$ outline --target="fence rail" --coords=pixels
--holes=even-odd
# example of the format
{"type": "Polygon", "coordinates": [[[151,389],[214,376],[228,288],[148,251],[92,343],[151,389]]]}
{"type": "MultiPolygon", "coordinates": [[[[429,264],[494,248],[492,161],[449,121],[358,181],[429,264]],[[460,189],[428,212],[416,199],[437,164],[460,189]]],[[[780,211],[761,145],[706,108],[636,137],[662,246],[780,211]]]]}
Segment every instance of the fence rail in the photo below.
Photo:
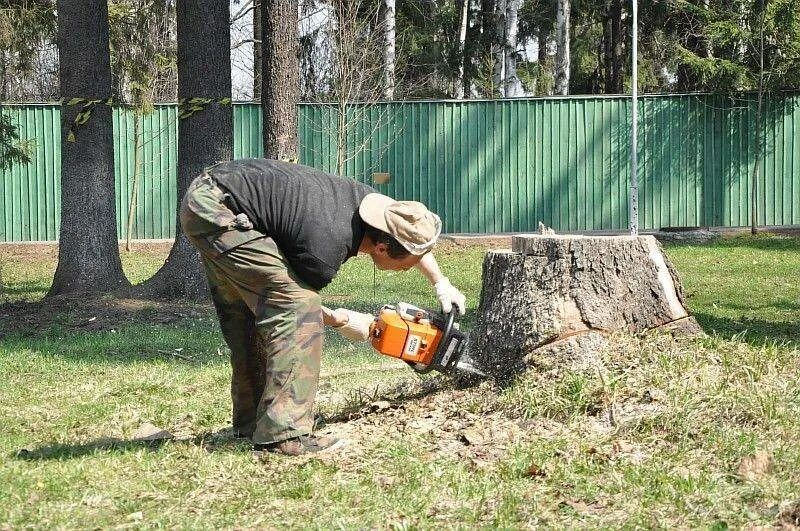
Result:
{"type": "MultiPolygon", "coordinates": [[[[336,106],[300,104],[300,162],[328,171],[337,172],[338,138],[342,138],[342,173],[371,184],[374,173],[389,173],[389,183],[374,185],[380,191],[397,198],[421,200],[443,217],[445,232],[502,232],[535,230],[539,221],[562,231],[623,230],[628,226],[627,190],[630,176],[630,99],[621,97],[583,97],[478,101],[398,102],[348,108],[344,135],[338,135],[336,106]]],[[[642,97],[639,102],[640,228],[653,229],[668,226],[741,226],[749,224],[755,114],[755,96],[671,95],[642,97]]],[[[60,108],[57,104],[3,105],[20,129],[21,137],[35,141],[33,162],[3,171],[0,192],[0,242],[57,240],[60,214],[60,108]]],[[[759,225],[800,225],[800,94],[781,94],[766,100],[763,157],[757,191],[759,225]]],[[[175,105],[161,105],[141,121],[141,168],[133,238],[171,238],[175,230],[177,142],[177,113],[175,105]]],[[[134,164],[133,113],[115,108],[114,114],[118,233],[124,239],[134,164]]],[[[234,157],[261,157],[261,117],[258,105],[234,104],[234,157]]]]}

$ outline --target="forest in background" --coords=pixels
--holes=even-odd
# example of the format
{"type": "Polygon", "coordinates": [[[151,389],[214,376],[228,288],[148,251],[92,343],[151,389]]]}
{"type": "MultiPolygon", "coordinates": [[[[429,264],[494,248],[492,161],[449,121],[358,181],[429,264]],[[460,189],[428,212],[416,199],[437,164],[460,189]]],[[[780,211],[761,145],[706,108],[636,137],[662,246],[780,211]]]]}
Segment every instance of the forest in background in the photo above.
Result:
{"type": "MultiPolygon", "coordinates": [[[[631,3],[620,0],[414,0],[303,0],[292,2],[298,11],[298,28],[301,101],[376,101],[381,99],[486,98],[580,94],[622,94],[631,90],[631,3]]],[[[639,5],[639,91],[652,93],[757,91],[760,77],[766,90],[787,90],[800,88],[800,0],[653,0],[639,5]]],[[[176,0],[116,0],[108,1],[113,95],[115,101],[140,107],[177,100],[176,0]]],[[[57,11],[54,0],[5,0],[0,12],[0,102],[54,101],[60,99],[56,42],[57,11]]],[[[234,65],[234,100],[259,100],[261,60],[261,0],[233,0],[230,7],[232,56],[241,63],[234,65]]]]}

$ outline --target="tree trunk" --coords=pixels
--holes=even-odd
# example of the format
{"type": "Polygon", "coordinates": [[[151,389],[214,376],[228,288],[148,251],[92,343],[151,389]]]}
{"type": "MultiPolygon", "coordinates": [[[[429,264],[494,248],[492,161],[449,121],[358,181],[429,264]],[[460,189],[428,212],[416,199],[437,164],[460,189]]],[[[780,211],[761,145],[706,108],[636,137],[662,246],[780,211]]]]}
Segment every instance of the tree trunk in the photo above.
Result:
{"type": "MultiPolygon", "coordinates": [[[[178,99],[198,97],[218,99],[231,98],[231,91],[229,3],[225,0],[177,0],[178,51],[178,99]]],[[[209,165],[232,159],[233,116],[231,104],[214,103],[178,122],[178,206],[191,181],[209,165]]],[[[208,288],[199,255],[183,233],[178,219],[176,226],[176,240],[164,265],[152,278],[133,290],[138,297],[169,298],[180,297],[198,299],[208,296],[208,288]]]]}
{"type": "Polygon", "coordinates": [[[261,80],[263,68],[262,59],[262,17],[261,0],[253,0],[253,51],[254,55],[253,64],[253,74],[254,78],[253,85],[253,101],[260,101],[262,86],[261,80]]]}
{"type": "Polygon", "coordinates": [[[384,0],[384,65],[384,88],[383,95],[386,100],[394,100],[395,84],[395,64],[396,60],[395,39],[396,32],[395,23],[395,0],[384,0]]]}
{"type": "Polygon", "coordinates": [[[611,0],[610,20],[611,26],[611,55],[610,59],[611,69],[611,82],[607,89],[608,93],[617,94],[621,94],[623,90],[623,50],[622,27],[621,21],[622,11],[621,0],[611,0]]]}
{"type": "Polygon", "coordinates": [[[298,19],[298,5],[296,0],[262,0],[262,52],[263,56],[262,89],[263,140],[265,157],[280,160],[297,160],[298,154],[297,127],[297,105],[299,100],[298,19]]]}
{"type": "Polygon", "coordinates": [[[494,63],[492,75],[493,79],[493,89],[499,93],[500,97],[504,97],[505,83],[506,75],[505,68],[506,64],[505,57],[506,52],[505,41],[505,32],[506,26],[505,21],[507,0],[495,0],[493,14],[493,27],[491,45],[492,54],[494,63]]]}
{"type": "Polygon", "coordinates": [[[522,0],[507,0],[505,19],[505,68],[504,91],[505,97],[514,97],[522,94],[522,87],[516,71],[517,51],[518,21],[518,14],[522,4],[522,0]]]}
{"type": "Polygon", "coordinates": [[[759,59],[758,82],[757,105],[755,129],[755,158],[751,178],[750,204],[751,226],[751,234],[755,235],[757,233],[758,211],[758,199],[757,195],[758,187],[759,173],[762,157],[762,151],[763,103],[765,88],[765,77],[764,60],[765,28],[764,24],[765,16],[765,0],[759,0],[758,6],[760,10],[759,21],[759,59]]]}
{"type": "Polygon", "coordinates": [[[348,104],[346,99],[340,96],[336,106],[336,116],[337,122],[336,137],[337,155],[336,171],[338,175],[344,175],[347,150],[347,126],[348,104]]]}
{"type": "MultiPolygon", "coordinates": [[[[62,143],[61,154],[61,216],[58,265],[49,295],[94,291],[107,292],[128,285],[122,270],[118,244],[115,195],[112,111],[110,105],[94,104],[88,120],[74,131],[75,142],[66,140],[78,112],[83,109],[83,105],[62,105],[61,120],[62,143]]],[[[111,96],[111,76],[107,3],[103,0],[58,0],[58,26],[59,76],[62,95],[67,103],[71,98],[106,99],[111,96]]]]}
{"type": "Polygon", "coordinates": [[[543,356],[557,357],[566,364],[590,365],[597,360],[598,350],[609,333],[620,330],[635,333],[658,328],[668,329],[677,334],[703,334],[695,320],[686,311],[683,291],[677,274],[653,236],[629,236],[595,237],[548,235],[522,235],[513,237],[512,251],[492,251],[487,254],[483,267],[483,284],[476,325],[470,335],[469,355],[481,369],[503,381],[523,371],[543,356]]]}
{"type": "Polygon", "coordinates": [[[547,74],[550,69],[550,63],[548,59],[547,46],[549,38],[549,30],[543,25],[538,28],[537,35],[537,44],[538,48],[537,57],[538,72],[536,82],[536,95],[540,96],[551,94],[552,85],[550,83],[550,78],[547,74]]]}
{"type": "Polygon", "coordinates": [[[137,110],[134,114],[134,128],[133,132],[134,140],[134,154],[133,175],[131,191],[131,195],[128,206],[128,213],[126,229],[126,244],[125,248],[128,253],[132,251],[131,241],[133,237],[138,201],[138,192],[141,169],[141,165],[142,135],[140,129],[141,119],[141,115],[137,110]]]}
{"type": "Polygon", "coordinates": [[[465,61],[466,63],[465,49],[469,16],[469,8],[470,0],[461,0],[460,11],[458,41],[458,52],[457,56],[458,64],[458,72],[455,86],[454,97],[457,99],[463,99],[465,94],[465,61]]]}
{"type": "MultiPolygon", "coordinates": [[[[713,43],[711,37],[708,35],[704,35],[703,38],[702,47],[703,57],[708,58],[713,58],[713,43]]],[[[711,14],[710,5],[710,0],[702,0],[703,9],[707,14],[710,20],[713,15],[711,14]]]]}
{"type": "Polygon", "coordinates": [[[557,0],[556,9],[556,27],[555,31],[557,48],[555,70],[555,93],[561,95],[569,95],[570,67],[570,22],[571,0],[557,0]]]}

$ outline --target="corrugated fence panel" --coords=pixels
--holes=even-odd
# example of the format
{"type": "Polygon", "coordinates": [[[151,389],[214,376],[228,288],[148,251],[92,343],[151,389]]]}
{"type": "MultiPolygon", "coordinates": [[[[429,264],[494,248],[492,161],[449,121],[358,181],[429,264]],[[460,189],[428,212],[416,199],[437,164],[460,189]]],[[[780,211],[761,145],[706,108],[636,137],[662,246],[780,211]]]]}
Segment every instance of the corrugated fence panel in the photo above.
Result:
{"type": "MultiPolygon", "coordinates": [[[[442,216],[445,232],[499,232],[536,230],[540,221],[560,231],[625,230],[628,225],[630,99],[622,97],[575,97],[481,101],[398,102],[346,107],[341,121],[335,105],[303,104],[299,106],[300,162],[331,172],[339,171],[396,198],[423,201],[442,216]],[[386,184],[373,184],[374,173],[390,173],[386,184]]],[[[750,223],[754,129],[757,102],[754,95],[671,95],[641,97],[639,137],[640,227],[647,230],[670,226],[746,226],[750,223]]],[[[33,162],[3,171],[0,186],[0,241],[57,240],[60,203],[60,108],[56,105],[5,105],[2,112],[10,113],[23,138],[34,140],[33,162]]],[[[800,224],[800,94],[768,98],[764,110],[764,146],[756,190],[759,225],[800,224]]],[[[166,104],[139,118],[140,162],[133,238],[169,238],[175,234],[177,139],[177,107],[166,104]]],[[[134,113],[117,109],[114,113],[118,230],[121,239],[126,237],[134,174],[134,113]]],[[[252,104],[235,104],[234,109],[234,157],[262,157],[260,106],[252,104]]]]}
{"type": "Polygon", "coordinates": [[[260,106],[247,104],[234,104],[233,108],[234,114],[234,159],[247,158],[257,158],[263,156],[262,127],[262,118],[260,106]]]}
{"type": "Polygon", "coordinates": [[[57,240],[60,200],[59,194],[60,154],[60,114],[58,105],[38,105],[12,106],[4,105],[1,111],[11,116],[12,123],[17,126],[20,138],[32,141],[31,163],[24,165],[16,164],[9,169],[1,170],[2,180],[0,186],[0,242],[57,240]]]}
{"type": "Polygon", "coordinates": [[[177,109],[173,106],[155,106],[154,112],[138,116],[132,111],[117,108],[114,112],[115,168],[115,182],[117,190],[117,220],[118,234],[121,239],[127,238],[128,219],[134,193],[134,180],[136,183],[135,206],[132,239],[163,239],[172,237],[175,231],[177,194],[176,183],[177,141],[177,109]],[[136,149],[139,153],[138,166],[138,177],[135,176],[136,149]]]}

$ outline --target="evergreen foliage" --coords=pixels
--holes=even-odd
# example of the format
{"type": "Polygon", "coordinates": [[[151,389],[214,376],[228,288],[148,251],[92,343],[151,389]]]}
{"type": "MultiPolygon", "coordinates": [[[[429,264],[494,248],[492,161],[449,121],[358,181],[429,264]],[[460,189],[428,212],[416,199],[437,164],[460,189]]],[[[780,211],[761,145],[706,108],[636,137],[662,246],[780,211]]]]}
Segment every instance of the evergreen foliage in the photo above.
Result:
{"type": "MultiPolygon", "coordinates": [[[[453,98],[463,85],[465,97],[502,97],[502,65],[498,58],[504,53],[516,59],[516,71],[526,95],[549,95],[553,93],[556,24],[555,1],[524,0],[521,6],[507,0],[422,0],[396,3],[396,99],[453,98]],[[518,7],[517,50],[504,51],[503,22],[518,7]],[[461,28],[465,2],[467,6],[467,28],[461,28]]],[[[764,89],[772,91],[800,89],[800,0],[640,0],[639,87],[643,92],[721,92],[758,90],[760,42],[764,34],[764,89]]],[[[175,21],[173,0],[110,0],[109,6],[115,98],[145,110],[150,102],[175,100],[175,21]]],[[[614,94],[630,92],[631,0],[571,0],[570,36],[571,65],[569,94],[614,94]]],[[[49,80],[57,70],[56,58],[41,52],[53,47],[56,14],[53,0],[7,0],[0,12],[0,69],[3,73],[0,100],[33,101],[57,97],[57,86],[49,80]]],[[[301,75],[304,98],[324,99],[331,66],[331,38],[326,36],[327,21],[306,29],[300,36],[301,75]]],[[[300,2],[301,20],[320,19],[320,13],[335,13],[335,3],[358,5],[365,32],[379,29],[382,0],[305,0],[300,2]]],[[[247,4],[258,0],[238,0],[239,11],[248,12],[247,4]]]]}

